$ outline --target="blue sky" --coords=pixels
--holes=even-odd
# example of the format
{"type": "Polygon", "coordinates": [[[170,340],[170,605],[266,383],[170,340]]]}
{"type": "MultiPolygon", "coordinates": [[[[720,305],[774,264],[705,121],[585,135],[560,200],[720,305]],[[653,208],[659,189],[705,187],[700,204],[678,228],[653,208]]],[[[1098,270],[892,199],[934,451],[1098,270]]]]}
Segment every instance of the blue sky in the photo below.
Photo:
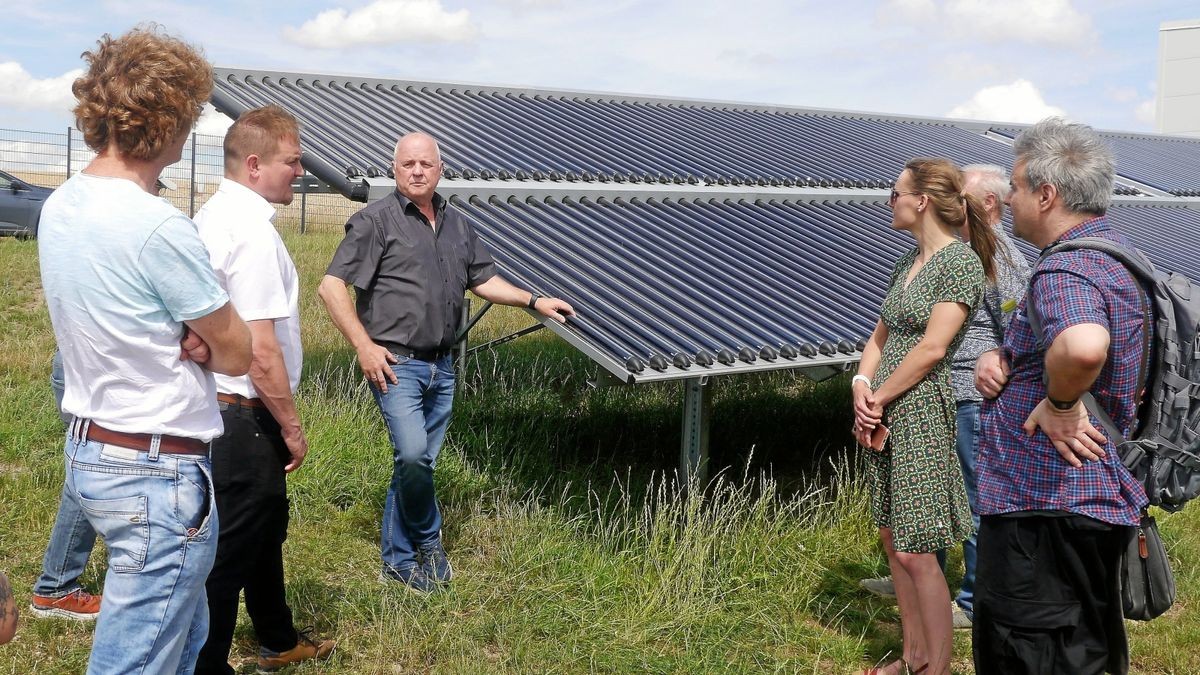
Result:
{"type": "MultiPolygon", "coordinates": [[[[69,84],[83,63],[79,57],[104,32],[119,34],[139,22],[152,21],[202,48],[214,64],[224,66],[594,90],[1009,121],[1030,121],[1055,112],[1101,128],[1153,131],[1159,24],[1200,17],[1200,3],[1162,0],[928,0],[810,1],[606,0],[297,0],[282,2],[90,0],[86,2],[9,2],[0,34],[0,128],[61,131],[71,124],[69,84]]],[[[221,131],[220,119],[204,119],[200,131],[221,131]]]]}

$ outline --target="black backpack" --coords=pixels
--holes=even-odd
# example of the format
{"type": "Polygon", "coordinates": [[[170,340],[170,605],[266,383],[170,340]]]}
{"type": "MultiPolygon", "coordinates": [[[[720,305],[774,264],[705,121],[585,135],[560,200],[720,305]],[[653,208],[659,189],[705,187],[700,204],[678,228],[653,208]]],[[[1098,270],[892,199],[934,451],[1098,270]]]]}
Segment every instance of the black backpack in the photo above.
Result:
{"type": "MultiPolygon", "coordinates": [[[[1143,486],[1151,504],[1170,512],[1178,511],[1200,492],[1200,289],[1181,274],[1160,274],[1142,253],[1103,238],[1085,237],[1054,244],[1042,253],[1042,258],[1061,252],[1083,249],[1102,252],[1122,262],[1149,294],[1152,312],[1147,313],[1147,345],[1138,389],[1143,392],[1136,428],[1129,439],[1124,436],[1089,391],[1081,397],[1089,412],[1099,420],[1106,434],[1115,443],[1125,466],[1143,486]]],[[[1031,302],[1026,302],[1027,316],[1040,343],[1043,338],[1041,322],[1031,302]]]]}

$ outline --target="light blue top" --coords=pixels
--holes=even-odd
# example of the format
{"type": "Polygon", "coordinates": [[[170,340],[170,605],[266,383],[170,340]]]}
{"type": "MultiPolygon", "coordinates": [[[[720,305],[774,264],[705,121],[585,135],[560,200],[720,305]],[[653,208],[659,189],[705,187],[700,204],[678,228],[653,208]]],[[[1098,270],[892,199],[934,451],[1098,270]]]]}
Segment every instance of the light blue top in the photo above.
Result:
{"type": "Polygon", "coordinates": [[[129,180],[79,173],[53,192],[43,207],[39,229],[39,251],[43,286],[56,339],[63,356],[66,385],[62,408],[68,413],[91,420],[113,430],[134,433],[159,433],[209,440],[222,432],[212,373],[189,361],[180,361],[180,340],[185,332],[183,322],[208,315],[228,302],[227,294],[221,289],[193,222],[167,201],[146,192],[129,180]]]}

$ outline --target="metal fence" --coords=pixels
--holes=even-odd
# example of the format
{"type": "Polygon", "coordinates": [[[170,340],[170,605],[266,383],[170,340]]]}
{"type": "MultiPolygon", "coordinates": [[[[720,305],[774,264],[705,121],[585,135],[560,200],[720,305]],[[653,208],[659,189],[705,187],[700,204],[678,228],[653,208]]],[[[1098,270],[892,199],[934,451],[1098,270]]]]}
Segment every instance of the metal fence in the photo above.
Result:
{"type": "MultiPolygon", "coordinates": [[[[0,129],[0,169],[35,184],[56,188],[74,173],[84,168],[96,155],[83,142],[82,134],[78,130],[68,129],[66,133],[38,132],[0,129]]],[[[223,174],[222,136],[192,134],[184,148],[181,160],[165,169],[162,174],[170,183],[160,194],[189,216],[194,214],[215,191],[223,174]]],[[[349,216],[364,205],[351,201],[336,193],[302,191],[297,193],[291,205],[277,207],[276,227],[298,228],[302,232],[312,229],[341,230],[349,216]]],[[[312,179],[300,182],[306,186],[312,179]]]]}

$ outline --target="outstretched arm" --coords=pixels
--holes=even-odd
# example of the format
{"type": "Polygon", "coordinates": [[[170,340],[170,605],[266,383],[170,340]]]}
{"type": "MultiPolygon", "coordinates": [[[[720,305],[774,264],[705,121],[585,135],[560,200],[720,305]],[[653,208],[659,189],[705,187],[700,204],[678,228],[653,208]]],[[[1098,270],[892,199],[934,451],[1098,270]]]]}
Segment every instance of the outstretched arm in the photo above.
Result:
{"type": "MultiPolygon", "coordinates": [[[[485,281],[471,288],[472,292],[485,300],[498,304],[522,307],[527,306],[534,294],[513,285],[497,274],[485,281]]],[[[575,312],[569,303],[557,298],[547,297],[539,297],[533,307],[537,311],[544,316],[565,323],[568,316],[575,316],[575,312]]]]}

